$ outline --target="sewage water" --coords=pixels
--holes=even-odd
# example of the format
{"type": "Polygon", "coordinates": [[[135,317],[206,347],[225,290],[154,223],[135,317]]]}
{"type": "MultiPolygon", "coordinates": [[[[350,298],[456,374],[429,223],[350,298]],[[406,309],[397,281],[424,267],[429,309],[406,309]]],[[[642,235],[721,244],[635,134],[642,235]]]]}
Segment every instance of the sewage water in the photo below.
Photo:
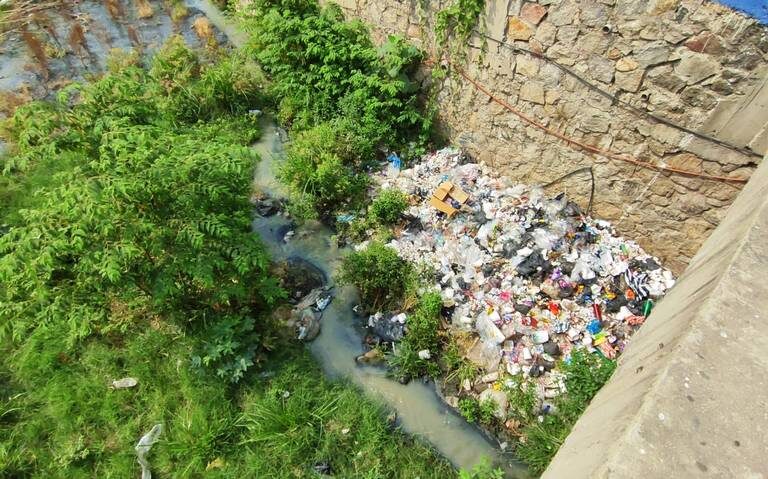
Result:
{"type": "MultiPolygon", "coordinates": [[[[504,453],[476,428],[470,425],[439,398],[433,385],[414,380],[404,385],[388,377],[384,368],[358,364],[354,359],[364,352],[362,331],[352,309],[359,299],[353,287],[336,287],[334,299],[324,312],[321,321],[321,334],[308,346],[328,376],[340,378],[348,378],[370,396],[397,412],[398,421],[403,430],[418,439],[426,441],[458,468],[470,468],[485,457],[504,469],[506,477],[523,479],[530,477],[525,466],[514,460],[510,453],[504,453]]],[[[270,217],[256,217],[253,222],[253,230],[260,235],[275,260],[299,257],[309,261],[322,270],[330,281],[346,250],[338,247],[331,238],[333,232],[326,226],[318,222],[308,222],[295,229],[295,236],[288,242],[283,241],[286,232],[292,228],[291,221],[284,216],[275,215],[270,217]]],[[[263,137],[253,147],[261,159],[256,166],[253,188],[274,198],[285,198],[286,192],[275,178],[283,154],[286,135],[270,118],[264,117],[261,123],[263,137]]],[[[244,43],[244,36],[215,6],[204,0],[188,0],[188,4],[203,12],[215,26],[230,37],[230,41],[239,46],[244,43]]]]}
{"type": "MultiPolygon", "coordinates": [[[[308,346],[329,376],[349,378],[370,396],[397,411],[399,423],[404,431],[431,444],[457,467],[471,468],[485,456],[502,467],[510,478],[529,477],[524,466],[515,462],[509,454],[504,454],[482,434],[456,414],[437,396],[433,385],[415,381],[403,385],[387,376],[383,368],[357,364],[354,358],[363,352],[361,328],[351,309],[358,300],[354,287],[336,288],[334,300],[322,315],[320,335],[308,346]]],[[[287,230],[292,229],[290,220],[283,216],[277,215],[266,218],[256,217],[252,227],[262,238],[275,260],[297,257],[306,259],[321,269],[330,279],[346,251],[337,247],[331,239],[332,231],[320,223],[310,222],[295,229],[296,235],[287,243],[282,240],[287,230]]],[[[263,137],[254,147],[261,159],[256,168],[254,184],[257,190],[277,198],[284,197],[284,191],[275,179],[275,173],[283,154],[283,133],[266,117],[262,122],[263,137]]]]}

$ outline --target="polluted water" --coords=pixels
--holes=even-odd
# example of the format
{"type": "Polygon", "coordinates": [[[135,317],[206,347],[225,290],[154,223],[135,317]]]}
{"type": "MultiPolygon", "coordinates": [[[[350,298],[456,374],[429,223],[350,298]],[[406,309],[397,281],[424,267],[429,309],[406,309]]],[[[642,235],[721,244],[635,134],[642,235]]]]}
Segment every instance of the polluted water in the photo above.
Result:
{"type": "MultiPolygon", "coordinates": [[[[406,432],[429,443],[455,466],[469,469],[486,457],[505,471],[506,477],[523,479],[530,477],[525,466],[515,460],[510,453],[504,453],[478,429],[470,425],[438,397],[434,385],[416,381],[404,385],[388,377],[385,368],[359,364],[354,359],[364,352],[363,343],[364,332],[351,309],[359,301],[355,288],[348,287],[335,287],[333,300],[322,313],[321,332],[309,347],[327,375],[341,379],[349,379],[369,395],[397,413],[399,426],[406,432]]],[[[290,219],[279,214],[261,217],[256,215],[253,224],[254,232],[259,234],[275,261],[300,258],[320,269],[329,281],[347,250],[338,247],[332,238],[334,231],[318,222],[307,222],[296,229],[290,219]]],[[[287,135],[268,116],[261,119],[262,138],[252,147],[260,158],[254,173],[254,190],[276,200],[285,199],[286,193],[276,178],[287,135]]],[[[240,46],[244,36],[215,7],[206,1],[196,0],[187,3],[203,12],[217,28],[226,33],[235,45],[240,46]]]]}
{"type": "MultiPolygon", "coordinates": [[[[399,424],[404,431],[431,444],[441,454],[458,467],[470,468],[485,457],[503,468],[509,478],[522,478],[529,477],[525,467],[514,460],[509,453],[503,453],[476,428],[470,425],[439,398],[433,385],[417,381],[404,385],[388,377],[384,368],[356,363],[355,358],[364,352],[363,341],[364,332],[352,309],[359,301],[354,287],[336,287],[332,301],[322,313],[321,332],[308,346],[329,376],[350,379],[371,397],[397,412],[399,424]]],[[[275,261],[298,257],[321,269],[327,279],[331,277],[348,250],[337,246],[331,238],[333,231],[318,222],[308,222],[294,229],[291,220],[278,214],[255,218],[253,227],[268,247],[275,261]]],[[[282,154],[284,134],[267,117],[262,120],[263,137],[254,148],[261,158],[255,173],[255,189],[275,199],[284,195],[274,175],[282,154]]]]}

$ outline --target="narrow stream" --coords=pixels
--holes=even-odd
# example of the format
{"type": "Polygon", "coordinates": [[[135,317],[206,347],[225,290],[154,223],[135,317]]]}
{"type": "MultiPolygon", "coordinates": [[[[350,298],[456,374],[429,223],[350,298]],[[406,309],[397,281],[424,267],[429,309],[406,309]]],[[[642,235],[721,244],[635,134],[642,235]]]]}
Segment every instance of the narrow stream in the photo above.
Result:
{"type": "MultiPolygon", "coordinates": [[[[321,334],[308,346],[330,377],[349,378],[373,398],[382,402],[397,412],[399,423],[404,431],[431,444],[457,467],[470,468],[485,457],[504,468],[509,478],[525,478],[529,476],[525,467],[513,460],[510,454],[503,454],[489,440],[441,401],[434,390],[434,385],[413,381],[405,386],[387,377],[384,368],[359,365],[354,358],[363,353],[362,336],[352,310],[358,298],[354,287],[336,288],[334,301],[323,313],[321,334]]],[[[306,259],[324,271],[326,277],[331,278],[345,251],[337,247],[331,239],[332,230],[317,222],[302,225],[288,243],[283,241],[284,234],[289,229],[290,221],[283,216],[277,215],[267,218],[256,217],[252,227],[262,238],[276,260],[294,257],[306,259]]],[[[284,197],[285,193],[275,178],[275,173],[283,154],[283,134],[269,118],[262,120],[263,135],[254,148],[261,158],[254,175],[254,185],[257,190],[276,198],[284,197]]],[[[213,6],[205,0],[192,0],[187,3],[200,10],[237,45],[242,45],[245,37],[213,6]]]]}
{"type": "MultiPolygon", "coordinates": [[[[525,468],[507,455],[503,455],[475,428],[468,424],[439,399],[433,385],[414,380],[405,386],[386,376],[386,371],[381,367],[359,365],[353,358],[363,353],[362,337],[352,310],[358,299],[353,287],[335,288],[336,297],[323,314],[321,334],[308,346],[329,376],[349,378],[371,396],[397,411],[399,423],[405,431],[430,443],[456,466],[470,468],[484,456],[503,466],[508,477],[519,478],[527,477],[525,468]]],[[[298,257],[308,260],[325,272],[330,279],[345,251],[337,247],[331,240],[332,230],[316,222],[303,225],[296,230],[296,234],[287,244],[282,239],[291,222],[283,216],[276,215],[268,218],[257,217],[253,224],[254,231],[260,234],[275,259],[298,257]]],[[[282,156],[281,133],[270,120],[264,119],[262,139],[254,147],[262,159],[257,166],[254,183],[257,189],[274,197],[282,197],[282,191],[275,179],[274,172],[282,156]]]]}

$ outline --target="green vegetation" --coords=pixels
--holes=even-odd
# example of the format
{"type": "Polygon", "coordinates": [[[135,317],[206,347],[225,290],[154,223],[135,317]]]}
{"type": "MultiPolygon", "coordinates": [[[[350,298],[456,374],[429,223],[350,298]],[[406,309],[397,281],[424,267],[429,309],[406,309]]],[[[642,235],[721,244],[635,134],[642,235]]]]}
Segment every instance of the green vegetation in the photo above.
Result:
{"type": "Polygon", "coordinates": [[[271,78],[270,94],[278,99],[278,118],[298,137],[295,146],[290,147],[280,179],[291,188],[293,205],[290,211],[299,218],[331,218],[338,211],[356,211],[363,201],[368,179],[363,173],[383,148],[401,151],[408,158],[422,152],[431,131],[432,117],[424,114],[418,100],[418,85],[414,78],[422,53],[399,37],[392,37],[379,48],[374,47],[362,22],[345,21],[338,6],[321,7],[313,0],[258,0],[245,15],[245,22],[252,34],[250,50],[271,78]]]}
{"type": "Polygon", "coordinates": [[[355,147],[349,142],[354,141],[329,122],[305,131],[299,132],[289,148],[285,159],[279,172],[279,179],[292,187],[292,200],[288,209],[294,217],[302,219],[319,218],[328,219],[333,212],[350,208],[363,201],[368,181],[367,175],[359,172],[356,164],[355,147]]]}
{"type": "Polygon", "coordinates": [[[337,477],[398,478],[450,478],[456,475],[449,463],[436,458],[430,450],[389,427],[384,419],[385,412],[349,385],[327,381],[305,351],[287,351],[287,362],[266,363],[270,376],[250,376],[233,389],[220,380],[179,365],[195,345],[191,338],[151,329],[120,344],[93,341],[70,357],[47,344],[43,351],[24,350],[13,359],[25,361],[22,383],[7,383],[5,373],[0,378],[0,477],[138,477],[139,469],[132,446],[157,422],[166,425],[160,441],[148,456],[157,477],[314,477],[313,465],[327,462],[337,477]],[[139,378],[138,387],[124,390],[108,390],[109,380],[125,376],[139,378]]]}
{"type": "Polygon", "coordinates": [[[459,412],[468,422],[473,423],[477,422],[486,425],[490,425],[494,419],[494,412],[496,409],[496,405],[491,399],[480,401],[472,397],[464,397],[459,402],[459,412]]]}
{"type": "Polygon", "coordinates": [[[63,91],[55,104],[33,104],[20,108],[6,126],[16,150],[3,165],[23,189],[36,192],[10,219],[10,231],[0,239],[0,317],[4,318],[3,336],[21,342],[48,328],[62,326],[60,341],[72,348],[89,337],[128,332],[140,324],[153,319],[203,333],[208,338],[199,353],[198,362],[216,368],[218,374],[236,381],[248,367],[261,359],[274,334],[265,314],[283,294],[267,273],[269,260],[260,242],[250,231],[250,175],[255,159],[246,146],[259,133],[249,116],[240,114],[258,98],[258,83],[245,63],[231,57],[205,69],[197,65],[195,55],[174,38],[157,56],[149,73],[135,66],[126,66],[90,86],[63,91]],[[41,186],[28,183],[43,174],[52,157],[61,159],[60,170],[41,186]],[[210,123],[189,123],[195,114],[208,119],[210,123]],[[80,101],[69,106],[76,91],[80,101]]]}
{"type": "Polygon", "coordinates": [[[423,445],[411,441],[384,421],[382,409],[349,385],[326,381],[306,353],[286,346],[268,314],[284,295],[268,272],[270,261],[260,241],[250,231],[251,206],[248,201],[255,157],[247,146],[260,134],[254,118],[246,113],[264,101],[258,67],[236,54],[205,65],[178,40],[171,41],[157,56],[148,72],[137,66],[131,54],[110,60],[114,68],[95,84],[67,88],[54,103],[33,103],[19,108],[3,129],[14,150],[2,160],[2,222],[7,225],[0,234],[0,477],[138,477],[134,444],[155,424],[162,423],[165,430],[148,456],[154,472],[163,477],[313,477],[315,465],[327,463],[337,477],[456,477],[453,468],[423,445]],[[112,380],[134,376],[139,385],[126,389],[110,389],[112,380]]]}
{"type": "Polygon", "coordinates": [[[453,0],[451,5],[437,13],[435,28],[436,39],[440,47],[444,47],[451,43],[454,47],[454,51],[459,52],[463,51],[485,7],[485,0],[453,0]]]}
{"type": "Polygon", "coordinates": [[[542,473],[594,396],[610,377],[615,369],[616,363],[597,354],[591,354],[583,350],[577,350],[572,353],[570,361],[562,364],[561,369],[565,376],[567,393],[554,401],[556,413],[543,416],[543,421],[539,423],[535,414],[531,413],[532,392],[513,395],[510,396],[510,405],[518,410],[519,417],[525,425],[521,435],[526,439],[516,447],[516,455],[536,473],[542,473]]]}
{"type": "Polygon", "coordinates": [[[415,308],[408,314],[406,333],[405,337],[397,345],[393,353],[389,358],[389,364],[400,376],[409,377],[418,377],[428,374],[435,377],[439,375],[440,370],[435,359],[438,355],[441,347],[439,339],[439,322],[442,305],[442,298],[438,292],[430,292],[421,296],[415,308]],[[424,350],[429,351],[431,357],[427,359],[420,358],[418,352],[424,350]]]}
{"type": "Polygon", "coordinates": [[[395,307],[401,303],[408,288],[412,282],[414,271],[410,263],[400,258],[394,249],[388,247],[381,243],[373,241],[362,251],[353,252],[344,258],[338,274],[338,280],[340,284],[352,284],[359,289],[363,302],[373,310],[395,307]]]}
{"type": "Polygon", "coordinates": [[[408,208],[408,198],[402,191],[395,189],[386,189],[381,191],[377,197],[372,202],[370,206],[370,214],[376,221],[382,224],[392,224],[398,221],[403,212],[408,208]]]}
{"type": "Polygon", "coordinates": [[[472,468],[472,470],[468,471],[463,470],[459,472],[458,479],[504,479],[504,474],[503,470],[497,468],[493,468],[489,461],[483,460],[472,468]]]}

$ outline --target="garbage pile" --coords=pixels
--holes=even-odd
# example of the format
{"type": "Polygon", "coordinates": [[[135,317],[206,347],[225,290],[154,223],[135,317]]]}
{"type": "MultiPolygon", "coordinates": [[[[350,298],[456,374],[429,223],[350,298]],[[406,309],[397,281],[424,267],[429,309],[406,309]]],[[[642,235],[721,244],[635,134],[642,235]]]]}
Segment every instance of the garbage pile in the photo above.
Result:
{"type": "Polygon", "coordinates": [[[587,217],[578,205],[561,195],[548,199],[540,188],[510,183],[482,164],[469,163],[458,150],[444,149],[423,157],[421,163],[404,170],[389,168],[378,180],[382,188],[397,188],[412,196],[412,205],[407,212],[407,226],[395,230],[395,238],[388,243],[403,259],[427,265],[435,271],[435,287],[441,291],[446,313],[453,329],[475,333],[478,339],[465,350],[466,357],[484,370],[476,382],[495,382],[503,372],[537,378],[540,399],[551,398],[564,391],[563,378],[554,371],[557,359],[567,359],[574,348],[584,348],[613,359],[623,351],[631,335],[644,321],[654,304],[675,282],[673,276],[634,242],[617,236],[609,223],[587,217]],[[449,195],[454,190],[463,201],[458,201],[449,195]],[[434,203],[442,197],[449,208],[434,203]]]}

